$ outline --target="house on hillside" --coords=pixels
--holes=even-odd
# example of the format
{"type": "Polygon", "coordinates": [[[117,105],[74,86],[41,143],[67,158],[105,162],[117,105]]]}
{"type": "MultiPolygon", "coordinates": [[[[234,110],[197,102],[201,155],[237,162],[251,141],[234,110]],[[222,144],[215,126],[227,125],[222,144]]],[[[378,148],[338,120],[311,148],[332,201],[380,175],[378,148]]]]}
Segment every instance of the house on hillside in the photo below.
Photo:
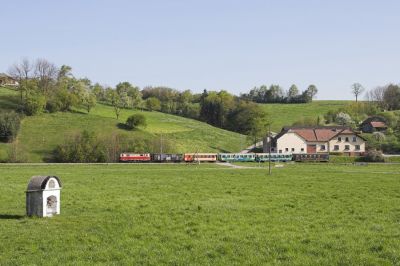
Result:
{"type": "Polygon", "coordinates": [[[271,152],[276,153],[334,153],[341,153],[349,155],[362,155],[365,151],[365,139],[349,128],[345,127],[336,127],[329,126],[325,127],[284,127],[281,132],[271,139],[270,143],[264,146],[264,152],[269,152],[269,145],[271,145],[271,152]]]}
{"type": "Polygon", "coordinates": [[[18,86],[18,81],[13,78],[10,76],[4,73],[0,73],[0,86],[18,86]]]}
{"type": "Polygon", "coordinates": [[[360,128],[364,134],[365,133],[382,132],[387,130],[388,126],[387,128],[386,120],[382,117],[378,116],[371,116],[373,117],[369,117],[361,123],[360,128]]]}

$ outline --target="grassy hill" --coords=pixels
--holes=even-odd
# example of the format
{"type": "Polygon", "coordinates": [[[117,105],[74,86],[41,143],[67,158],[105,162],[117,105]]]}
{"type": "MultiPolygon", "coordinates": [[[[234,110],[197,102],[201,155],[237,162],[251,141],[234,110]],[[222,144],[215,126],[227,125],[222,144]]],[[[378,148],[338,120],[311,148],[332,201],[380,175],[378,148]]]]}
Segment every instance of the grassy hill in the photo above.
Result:
{"type": "Polygon", "coordinates": [[[320,101],[314,101],[310,103],[304,104],[261,104],[265,111],[270,115],[273,122],[271,129],[274,131],[279,131],[284,126],[289,126],[300,119],[304,117],[309,117],[317,119],[318,116],[322,116],[330,110],[336,110],[342,107],[351,102],[352,101],[334,100],[322,100],[320,101]]]}
{"type": "MultiPolygon", "coordinates": [[[[82,110],[77,110],[73,113],[63,113],[43,114],[31,117],[25,117],[22,122],[20,131],[17,138],[17,142],[20,150],[24,151],[25,155],[30,162],[41,162],[52,152],[57,145],[63,143],[65,137],[72,133],[86,129],[100,134],[105,133],[122,133],[149,138],[160,138],[167,139],[176,144],[176,148],[178,152],[194,152],[198,151],[207,152],[213,152],[224,151],[233,152],[238,151],[247,146],[247,141],[245,136],[240,134],[220,129],[198,121],[181,117],[158,112],[154,112],[127,110],[122,110],[119,120],[116,120],[113,107],[99,104],[88,114],[82,110]],[[128,131],[118,128],[118,123],[124,123],[128,116],[140,112],[146,116],[148,126],[144,129],[132,131],[128,131]]],[[[3,110],[12,109],[18,99],[15,91],[9,90],[4,88],[0,90],[0,103],[3,110]]],[[[0,159],[4,159],[7,153],[7,149],[10,144],[1,143],[0,146],[0,159]]]]}

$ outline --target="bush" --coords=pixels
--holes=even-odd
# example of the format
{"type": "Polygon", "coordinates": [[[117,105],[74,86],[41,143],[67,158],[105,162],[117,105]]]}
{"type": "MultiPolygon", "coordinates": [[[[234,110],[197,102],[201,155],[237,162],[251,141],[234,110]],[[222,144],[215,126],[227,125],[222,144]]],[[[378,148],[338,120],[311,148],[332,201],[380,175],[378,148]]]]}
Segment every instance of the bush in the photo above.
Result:
{"type": "Polygon", "coordinates": [[[23,163],[28,161],[28,157],[25,150],[18,142],[17,140],[10,145],[8,150],[7,153],[7,157],[5,161],[3,162],[10,163],[23,163]]]}
{"type": "Polygon", "coordinates": [[[20,127],[20,121],[21,123],[20,115],[14,112],[9,112],[7,113],[0,113],[0,141],[7,142],[9,142],[13,140],[17,135],[18,131],[20,127]]]}
{"type": "Polygon", "coordinates": [[[146,127],[147,125],[146,121],[146,117],[144,115],[140,114],[134,114],[129,117],[126,122],[126,127],[131,130],[137,128],[138,126],[142,126],[146,127]]]}
{"type": "Polygon", "coordinates": [[[43,112],[44,109],[46,104],[46,100],[44,96],[42,95],[31,93],[26,96],[24,104],[24,111],[27,115],[31,116],[43,112]]]}
{"type": "Polygon", "coordinates": [[[379,151],[374,149],[372,149],[368,151],[367,152],[363,158],[364,161],[369,162],[384,162],[384,157],[382,153],[382,152],[379,151]]]}
{"type": "Polygon", "coordinates": [[[92,162],[106,162],[105,148],[103,144],[98,140],[96,135],[85,130],[84,131],[69,138],[65,143],[58,146],[55,151],[55,160],[58,162],[89,163],[92,162]]]}

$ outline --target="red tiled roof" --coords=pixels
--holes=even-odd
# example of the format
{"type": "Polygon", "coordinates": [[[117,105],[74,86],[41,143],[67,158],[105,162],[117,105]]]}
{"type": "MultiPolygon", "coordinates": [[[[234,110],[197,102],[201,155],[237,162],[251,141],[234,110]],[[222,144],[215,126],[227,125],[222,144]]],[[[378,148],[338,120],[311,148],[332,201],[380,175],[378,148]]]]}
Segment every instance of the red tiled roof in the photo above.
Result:
{"type": "Polygon", "coordinates": [[[327,141],[331,139],[341,131],[340,129],[315,129],[315,132],[317,136],[318,141],[327,141]]]}
{"type": "Polygon", "coordinates": [[[385,123],[383,122],[382,122],[375,121],[371,122],[371,125],[375,128],[385,128],[387,127],[385,123]]]}
{"type": "Polygon", "coordinates": [[[310,129],[293,129],[295,130],[290,130],[298,135],[304,139],[308,141],[316,141],[316,137],[314,133],[314,130],[310,129]]]}
{"type": "Polygon", "coordinates": [[[356,134],[356,133],[349,129],[345,128],[323,127],[318,127],[314,128],[288,128],[286,132],[293,132],[295,133],[305,140],[311,142],[325,142],[330,140],[334,137],[339,134],[356,134]]]}
{"type": "Polygon", "coordinates": [[[317,128],[315,129],[311,128],[309,129],[293,129],[290,131],[294,132],[307,141],[328,141],[340,132],[342,130],[330,129],[317,128]]]}

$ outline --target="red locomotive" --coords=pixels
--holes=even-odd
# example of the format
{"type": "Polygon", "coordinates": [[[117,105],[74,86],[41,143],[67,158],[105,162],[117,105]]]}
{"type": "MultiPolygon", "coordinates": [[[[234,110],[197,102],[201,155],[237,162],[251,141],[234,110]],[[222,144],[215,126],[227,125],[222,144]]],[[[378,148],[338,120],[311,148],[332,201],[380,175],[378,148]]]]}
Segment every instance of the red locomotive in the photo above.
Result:
{"type": "Polygon", "coordinates": [[[120,162],[149,162],[151,161],[151,157],[149,153],[142,154],[128,153],[121,153],[119,158],[120,162]]]}

